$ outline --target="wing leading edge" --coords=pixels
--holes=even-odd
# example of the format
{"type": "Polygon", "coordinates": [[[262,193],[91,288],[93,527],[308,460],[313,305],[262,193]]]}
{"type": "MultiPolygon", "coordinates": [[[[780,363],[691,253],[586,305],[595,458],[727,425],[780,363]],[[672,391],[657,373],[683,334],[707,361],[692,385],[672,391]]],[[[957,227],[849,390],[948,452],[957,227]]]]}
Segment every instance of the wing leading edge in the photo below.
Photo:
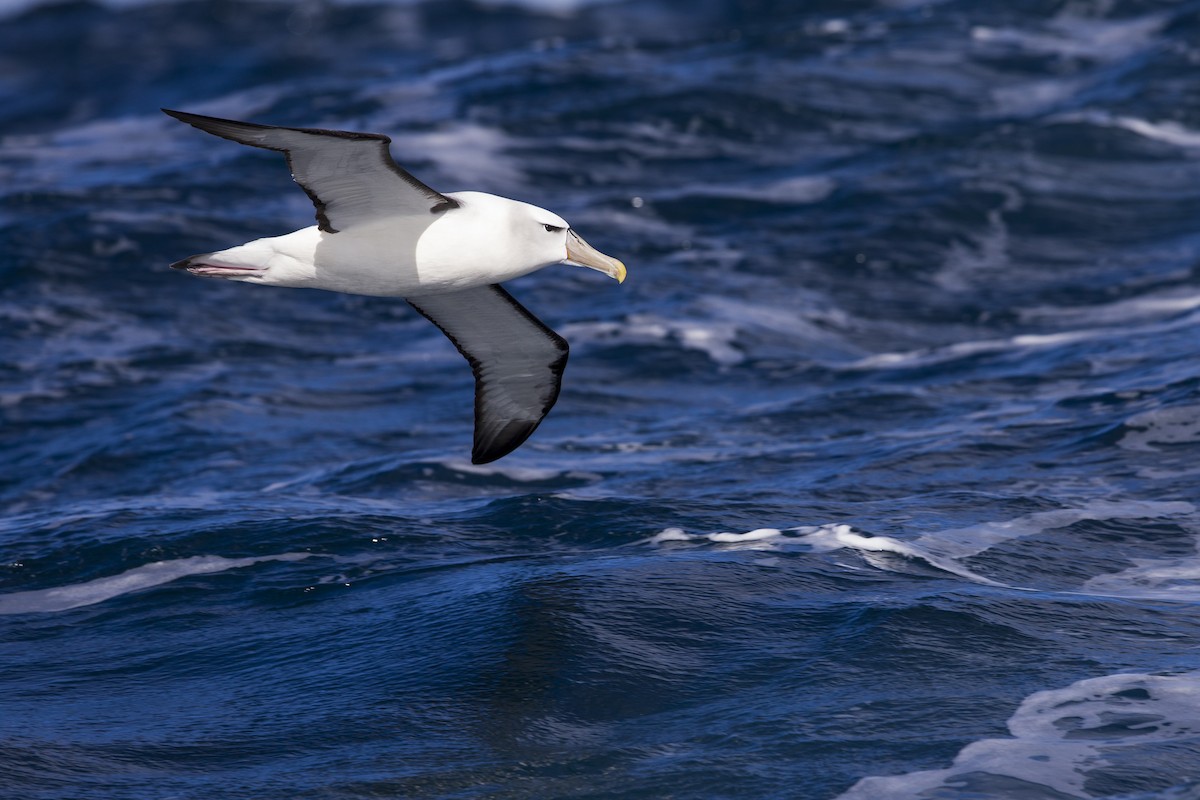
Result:
{"type": "Polygon", "coordinates": [[[388,148],[391,139],[385,135],[318,129],[281,127],[236,121],[164,109],[164,113],[208,133],[246,145],[283,152],[294,179],[309,196],[315,206],[319,229],[331,233],[387,216],[435,214],[459,206],[456,201],[430,188],[395,163],[388,148]]]}

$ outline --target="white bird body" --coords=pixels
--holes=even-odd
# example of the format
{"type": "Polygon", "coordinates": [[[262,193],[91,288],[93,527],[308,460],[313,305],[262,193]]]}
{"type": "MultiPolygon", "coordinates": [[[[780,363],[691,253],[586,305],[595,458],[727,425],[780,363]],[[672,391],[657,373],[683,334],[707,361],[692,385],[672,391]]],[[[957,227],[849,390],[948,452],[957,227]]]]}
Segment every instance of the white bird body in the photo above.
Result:
{"type": "Polygon", "coordinates": [[[497,284],[565,261],[601,271],[621,282],[625,276],[624,264],[593,249],[561,217],[537,206],[481,192],[437,193],[391,161],[387,136],[316,129],[283,128],[164,110],[167,114],[209,133],[244,144],[283,152],[294,175],[317,209],[318,225],[214,252],[197,255],[171,265],[197,275],[271,286],[313,288],[362,295],[401,297],[441,329],[468,360],[476,378],[475,441],[471,460],[481,464],[504,456],[525,441],[556,401],[568,350],[567,343],[514,300],[497,284]]]}
{"type": "Polygon", "coordinates": [[[384,217],[331,234],[314,225],[280,236],[268,237],[206,255],[206,268],[193,268],[194,273],[258,284],[321,289],[352,294],[409,298],[456,291],[509,281],[566,259],[565,231],[570,227],[559,215],[529,204],[480,192],[446,193],[461,205],[451,214],[442,214],[430,220],[408,216],[384,217]],[[549,237],[544,227],[531,229],[528,219],[563,229],[560,237],[549,237]],[[239,267],[245,274],[224,275],[222,267],[239,267]]]}

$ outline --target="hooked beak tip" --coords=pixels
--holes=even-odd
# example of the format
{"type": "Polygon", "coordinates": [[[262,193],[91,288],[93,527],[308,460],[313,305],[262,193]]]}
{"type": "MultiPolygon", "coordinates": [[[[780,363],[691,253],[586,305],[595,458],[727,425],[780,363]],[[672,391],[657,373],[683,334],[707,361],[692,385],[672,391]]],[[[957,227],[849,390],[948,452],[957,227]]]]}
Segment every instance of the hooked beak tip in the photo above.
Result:
{"type": "Polygon", "coordinates": [[[627,270],[623,262],[618,259],[605,255],[591,246],[574,231],[570,229],[568,237],[565,260],[571,263],[597,270],[615,279],[619,284],[624,282],[627,275],[627,270]]]}

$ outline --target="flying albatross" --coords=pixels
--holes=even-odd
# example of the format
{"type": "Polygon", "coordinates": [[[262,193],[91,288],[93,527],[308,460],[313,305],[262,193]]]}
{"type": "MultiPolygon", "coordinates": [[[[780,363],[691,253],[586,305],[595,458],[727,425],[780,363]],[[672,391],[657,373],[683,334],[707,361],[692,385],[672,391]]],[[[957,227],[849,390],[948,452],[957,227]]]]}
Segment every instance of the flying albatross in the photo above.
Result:
{"type": "Polygon", "coordinates": [[[512,298],[499,284],[561,261],[598,270],[622,283],[627,273],[623,263],[592,248],[559,215],[532,205],[481,192],[438,193],[392,161],[386,135],[332,130],[268,126],[163,109],[166,114],[208,133],[246,145],[283,152],[294,179],[314,202],[318,224],[281,236],[259,239],[225,250],[196,255],[170,265],[195,275],[274,286],[315,288],[361,295],[402,297],[443,332],[471,365],[476,383],[473,464],[489,463],[512,452],[530,436],[557,400],[568,353],[568,343],[512,298]]]}

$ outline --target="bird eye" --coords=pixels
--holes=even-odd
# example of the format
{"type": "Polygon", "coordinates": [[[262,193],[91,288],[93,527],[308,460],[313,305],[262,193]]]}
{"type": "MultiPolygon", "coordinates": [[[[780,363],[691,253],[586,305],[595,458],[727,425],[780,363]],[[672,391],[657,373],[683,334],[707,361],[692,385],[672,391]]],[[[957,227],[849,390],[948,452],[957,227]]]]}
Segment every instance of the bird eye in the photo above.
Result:
{"type": "Polygon", "coordinates": [[[549,224],[544,224],[544,227],[547,232],[555,233],[563,231],[565,229],[562,227],[556,226],[549,224]]]}

